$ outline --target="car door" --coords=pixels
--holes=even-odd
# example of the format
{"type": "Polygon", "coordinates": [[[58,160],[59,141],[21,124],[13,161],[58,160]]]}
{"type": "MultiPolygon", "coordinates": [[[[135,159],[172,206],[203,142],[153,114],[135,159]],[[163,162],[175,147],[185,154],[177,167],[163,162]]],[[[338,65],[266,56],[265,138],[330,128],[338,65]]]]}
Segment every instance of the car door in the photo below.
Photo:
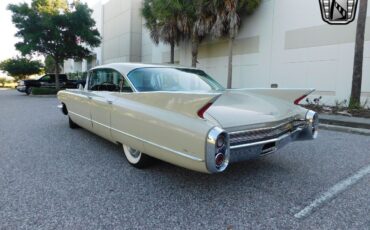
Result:
{"type": "Polygon", "coordinates": [[[68,113],[72,120],[80,126],[88,130],[92,131],[91,111],[91,103],[93,92],[87,90],[87,85],[86,88],[82,89],[75,89],[71,95],[70,96],[67,105],[68,113]]]}
{"type": "Polygon", "coordinates": [[[115,99],[112,95],[112,93],[121,91],[119,86],[121,75],[117,71],[110,69],[94,69],[89,80],[89,86],[92,92],[91,97],[91,101],[90,106],[92,123],[93,127],[93,132],[107,139],[112,141],[111,128],[111,113],[115,99]]]}
{"type": "Polygon", "coordinates": [[[39,79],[40,87],[45,88],[50,88],[51,86],[52,80],[54,80],[56,79],[51,77],[53,76],[48,74],[39,79]]]}

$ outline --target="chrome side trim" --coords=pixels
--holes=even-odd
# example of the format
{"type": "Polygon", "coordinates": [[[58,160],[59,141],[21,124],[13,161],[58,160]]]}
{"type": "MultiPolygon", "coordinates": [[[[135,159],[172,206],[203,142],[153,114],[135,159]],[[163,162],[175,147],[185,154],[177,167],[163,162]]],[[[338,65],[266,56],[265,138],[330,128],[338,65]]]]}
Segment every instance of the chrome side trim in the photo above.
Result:
{"type": "Polygon", "coordinates": [[[111,129],[111,127],[101,123],[94,120],[90,120],[94,123],[97,124],[106,128],[111,129]]]}
{"type": "Polygon", "coordinates": [[[302,131],[302,128],[298,128],[292,132],[285,134],[277,138],[275,138],[267,140],[256,142],[250,143],[239,145],[231,146],[230,148],[231,150],[236,149],[248,147],[259,145],[265,144],[273,142],[276,142],[281,140],[294,134],[294,133],[302,131]]]}
{"type": "Polygon", "coordinates": [[[169,151],[180,156],[185,157],[189,159],[201,162],[205,161],[204,160],[197,157],[192,156],[188,154],[183,153],[161,145],[155,143],[138,137],[127,133],[114,128],[111,128],[111,130],[115,131],[128,136],[139,140],[148,144],[153,145],[164,150],[169,151]]]}
{"type": "Polygon", "coordinates": [[[155,143],[138,137],[127,133],[122,131],[108,126],[94,120],[85,117],[73,112],[70,112],[70,113],[80,117],[91,121],[96,124],[100,125],[114,131],[118,132],[122,134],[146,143],[152,145],[153,145],[164,150],[168,151],[180,156],[196,161],[201,162],[205,161],[204,160],[200,158],[192,156],[193,155],[186,154],[182,152],[166,147],[155,143]]]}
{"type": "Polygon", "coordinates": [[[69,113],[84,119],[91,121],[91,119],[76,113],[72,112],[73,111],[68,111],[69,113]]]}

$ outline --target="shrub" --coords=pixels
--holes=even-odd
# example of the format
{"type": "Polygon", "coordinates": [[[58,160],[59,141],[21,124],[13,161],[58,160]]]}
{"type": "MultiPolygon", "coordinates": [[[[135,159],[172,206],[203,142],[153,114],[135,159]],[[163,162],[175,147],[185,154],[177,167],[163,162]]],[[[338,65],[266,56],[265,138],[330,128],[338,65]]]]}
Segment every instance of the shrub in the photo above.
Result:
{"type": "Polygon", "coordinates": [[[58,91],[54,88],[33,88],[32,90],[32,94],[35,95],[56,95],[58,91]]]}

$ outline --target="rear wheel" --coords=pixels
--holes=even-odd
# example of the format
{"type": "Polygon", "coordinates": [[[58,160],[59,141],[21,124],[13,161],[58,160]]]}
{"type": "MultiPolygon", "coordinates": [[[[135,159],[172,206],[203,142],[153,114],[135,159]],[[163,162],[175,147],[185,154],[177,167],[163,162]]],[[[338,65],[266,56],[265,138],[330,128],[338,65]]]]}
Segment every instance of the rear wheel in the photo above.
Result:
{"type": "Polygon", "coordinates": [[[79,127],[76,123],[72,121],[70,117],[69,118],[69,126],[71,129],[75,129],[79,128],[79,127]]]}
{"type": "Polygon", "coordinates": [[[124,154],[128,162],[129,163],[133,166],[137,168],[145,168],[151,165],[152,164],[154,159],[141,152],[140,151],[125,145],[123,145],[123,148],[124,154]]]}
{"type": "Polygon", "coordinates": [[[32,87],[27,87],[25,91],[27,95],[30,95],[32,92],[32,87]]]}

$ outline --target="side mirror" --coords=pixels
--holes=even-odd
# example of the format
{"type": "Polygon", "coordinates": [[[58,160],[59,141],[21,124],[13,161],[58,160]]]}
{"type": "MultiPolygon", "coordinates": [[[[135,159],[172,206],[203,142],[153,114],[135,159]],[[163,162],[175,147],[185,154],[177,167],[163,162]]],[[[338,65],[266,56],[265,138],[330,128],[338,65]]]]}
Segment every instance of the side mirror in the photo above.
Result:
{"type": "Polygon", "coordinates": [[[77,87],[79,90],[83,91],[84,89],[83,85],[82,84],[78,84],[77,87]]]}

